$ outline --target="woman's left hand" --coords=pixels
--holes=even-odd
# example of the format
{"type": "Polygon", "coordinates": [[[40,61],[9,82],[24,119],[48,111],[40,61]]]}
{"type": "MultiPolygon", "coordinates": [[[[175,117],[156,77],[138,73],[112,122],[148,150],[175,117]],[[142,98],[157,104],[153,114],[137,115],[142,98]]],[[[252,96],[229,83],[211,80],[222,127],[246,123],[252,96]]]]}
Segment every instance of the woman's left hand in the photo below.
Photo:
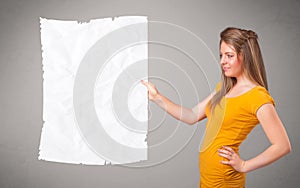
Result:
{"type": "Polygon", "coordinates": [[[235,170],[239,172],[243,172],[243,169],[245,161],[243,161],[237,153],[230,147],[226,146],[222,146],[222,148],[217,150],[219,151],[218,152],[219,156],[221,156],[229,160],[223,161],[219,161],[223,164],[232,166],[235,170]]]}

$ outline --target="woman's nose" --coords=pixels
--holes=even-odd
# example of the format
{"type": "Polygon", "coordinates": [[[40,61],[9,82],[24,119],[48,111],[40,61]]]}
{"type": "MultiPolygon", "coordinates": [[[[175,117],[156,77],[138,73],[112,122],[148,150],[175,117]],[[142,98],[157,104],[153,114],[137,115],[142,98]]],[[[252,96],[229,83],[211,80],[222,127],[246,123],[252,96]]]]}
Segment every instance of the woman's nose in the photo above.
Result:
{"type": "Polygon", "coordinates": [[[220,64],[222,65],[226,64],[226,60],[224,56],[223,55],[220,59],[220,64]]]}

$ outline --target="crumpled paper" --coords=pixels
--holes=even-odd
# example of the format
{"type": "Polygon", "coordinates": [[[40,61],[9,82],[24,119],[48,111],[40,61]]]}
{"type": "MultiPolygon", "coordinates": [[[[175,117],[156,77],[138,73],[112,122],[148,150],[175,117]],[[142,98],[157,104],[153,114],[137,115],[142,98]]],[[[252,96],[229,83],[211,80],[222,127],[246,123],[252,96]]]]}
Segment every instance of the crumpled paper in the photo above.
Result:
{"type": "Polygon", "coordinates": [[[148,108],[147,89],[138,82],[142,79],[146,80],[148,75],[147,17],[143,16],[121,16],[123,17],[98,19],[83,23],[75,21],[63,21],[40,18],[41,30],[43,77],[43,125],[39,150],[39,159],[48,161],[80,164],[103,165],[108,163],[113,164],[123,164],[147,160],[147,144],[146,139],[148,124],[148,108]]]}

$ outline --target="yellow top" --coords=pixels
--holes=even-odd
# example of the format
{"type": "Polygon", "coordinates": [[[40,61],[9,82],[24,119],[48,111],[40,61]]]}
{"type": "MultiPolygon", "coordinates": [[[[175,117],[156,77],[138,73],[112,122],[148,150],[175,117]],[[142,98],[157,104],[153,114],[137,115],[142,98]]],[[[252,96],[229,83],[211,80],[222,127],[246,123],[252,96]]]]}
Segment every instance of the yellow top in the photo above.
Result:
{"type": "MultiPolygon", "coordinates": [[[[228,146],[233,148],[238,153],[240,144],[245,140],[247,136],[251,131],[259,122],[256,116],[256,112],[263,104],[270,103],[275,104],[273,99],[265,88],[261,86],[255,86],[255,87],[244,93],[236,97],[231,98],[223,97],[219,105],[218,104],[211,115],[209,105],[206,106],[206,115],[208,119],[204,138],[201,147],[199,156],[200,180],[200,187],[203,188],[233,187],[245,187],[245,174],[235,171],[235,169],[228,165],[221,164],[220,161],[225,159],[219,156],[217,150],[223,146],[228,146]]],[[[215,87],[217,92],[220,88],[220,83],[215,87]]]]}

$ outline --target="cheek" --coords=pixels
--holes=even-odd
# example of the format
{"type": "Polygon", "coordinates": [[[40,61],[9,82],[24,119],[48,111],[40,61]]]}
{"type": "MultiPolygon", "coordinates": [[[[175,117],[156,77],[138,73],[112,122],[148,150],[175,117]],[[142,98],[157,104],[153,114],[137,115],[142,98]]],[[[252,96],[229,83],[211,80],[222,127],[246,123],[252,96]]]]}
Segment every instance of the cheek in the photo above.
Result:
{"type": "Polygon", "coordinates": [[[234,68],[239,70],[242,69],[242,62],[237,60],[233,60],[235,61],[232,61],[232,65],[234,68]]]}

